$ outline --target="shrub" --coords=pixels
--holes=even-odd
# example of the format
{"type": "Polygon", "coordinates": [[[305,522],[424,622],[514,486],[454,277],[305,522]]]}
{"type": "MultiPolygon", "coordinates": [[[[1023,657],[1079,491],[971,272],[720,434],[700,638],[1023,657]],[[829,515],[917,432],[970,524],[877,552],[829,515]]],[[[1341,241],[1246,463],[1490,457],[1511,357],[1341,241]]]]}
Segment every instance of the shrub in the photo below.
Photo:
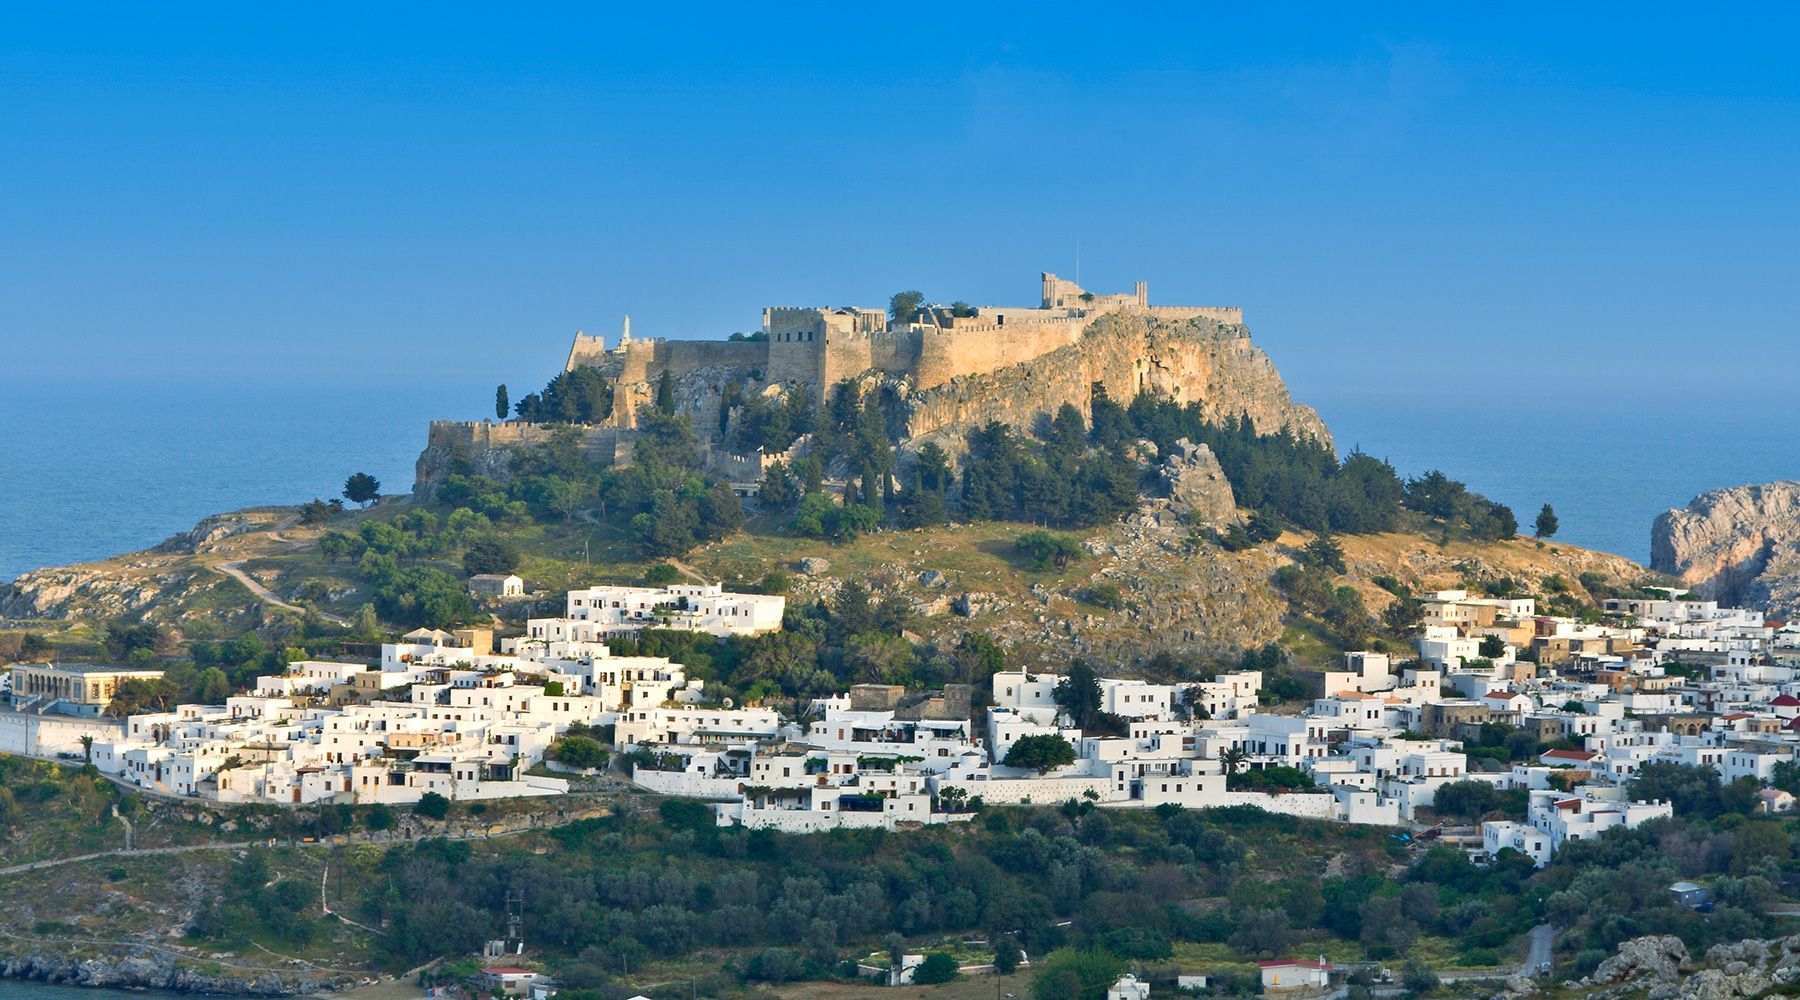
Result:
{"type": "Polygon", "coordinates": [[[437,820],[442,820],[448,815],[451,803],[447,798],[437,792],[425,792],[413,807],[413,811],[418,815],[437,820]]]}
{"type": "Polygon", "coordinates": [[[927,955],[921,965],[914,972],[913,983],[923,985],[944,983],[955,979],[958,974],[958,963],[951,954],[943,952],[932,952],[927,955]]]}
{"type": "Polygon", "coordinates": [[[659,562],[648,567],[643,574],[645,584],[651,586],[666,586],[675,582],[681,578],[681,573],[677,568],[666,562],[659,562]]]}

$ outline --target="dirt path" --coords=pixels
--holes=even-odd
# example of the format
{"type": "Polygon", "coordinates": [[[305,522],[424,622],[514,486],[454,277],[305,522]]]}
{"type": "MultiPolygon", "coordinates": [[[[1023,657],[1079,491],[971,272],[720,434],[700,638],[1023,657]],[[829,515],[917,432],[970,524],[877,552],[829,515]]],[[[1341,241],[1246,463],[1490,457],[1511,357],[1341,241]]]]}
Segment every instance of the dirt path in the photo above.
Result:
{"type": "Polygon", "coordinates": [[[209,563],[209,568],[229,576],[245,586],[254,595],[265,602],[280,608],[302,614],[312,613],[327,621],[342,627],[350,627],[352,623],[346,618],[326,612],[304,608],[282,600],[253,578],[243,571],[241,560],[231,562],[209,563]]]}
{"type": "Polygon", "coordinates": [[[711,585],[714,581],[709,580],[692,567],[673,557],[667,557],[665,561],[696,583],[704,586],[711,585]]]}

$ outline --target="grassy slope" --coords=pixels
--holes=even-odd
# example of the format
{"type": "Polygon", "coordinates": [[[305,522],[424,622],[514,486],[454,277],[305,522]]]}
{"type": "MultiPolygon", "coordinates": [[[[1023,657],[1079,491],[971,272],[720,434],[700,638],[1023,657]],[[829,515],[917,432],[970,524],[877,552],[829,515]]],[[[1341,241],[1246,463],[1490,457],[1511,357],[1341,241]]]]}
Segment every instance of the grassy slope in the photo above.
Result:
{"type": "MultiPolygon", "coordinates": [[[[1305,663],[1321,663],[1333,654],[1312,636],[1282,625],[1283,603],[1265,582],[1275,567],[1292,560],[1311,536],[1292,532],[1275,543],[1239,554],[1189,542],[1185,529],[1158,527],[1136,520],[1083,533],[1094,553],[1063,570],[1034,571],[1013,552],[1012,540],[1029,526],[998,522],[879,532],[845,545],[793,536],[780,516],[753,517],[745,532],[689,553],[684,561],[702,574],[729,584],[753,583],[777,565],[792,569],[803,556],[823,557],[831,567],[817,577],[796,577],[794,600],[827,595],[842,581],[854,579],[909,593],[921,613],[920,635],[945,641],[974,626],[1006,639],[1023,662],[1055,663],[1081,653],[1128,670],[1138,658],[1163,647],[1212,660],[1227,661],[1237,649],[1283,637],[1305,663]],[[953,598],[965,592],[987,599],[991,610],[972,621],[951,612],[953,598]],[[1108,583],[1120,587],[1126,607],[1110,611],[1094,603],[1091,587],[1108,583]],[[944,584],[927,588],[918,578],[931,569],[944,575],[944,584]]],[[[300,527],[288,511],[255,511],[262,526],[192,553],[150,550],[81,568],[116,579],[122,588],[150,588],[171,580],[147,616],[178,625],[191,638],[229,636],[257,626],[267,614],[286,614],[264,604],[239,583],[208,568],[231,560],[280,596],[291,598],[305,588],[322,595],[313,606],[348,618],[367,598],[367,586],[348,561],[327,562],[315,544],[325,529],[354,532],[363,521],[389,519],[414,507],[409,498],[394,498],[370,510],[348,512],[326,527],[300,527]]],[[[1544,582],[1556,576],[1580,597],[1579,575],[1596,571],[1616,583],[1641,583],[1653,574],[1623,557],[1528,539],[1489,543],[1445,542],[1420,531],[1340,538],[1349,568],[1345,578],[1376,612],[1392,597],[1373,581],[1388,575],[1416,589],[1438,589],[1512,576],[1529,592],[1545,592],[1544,582]]],[[[548,598],[538,613],[549,613],[567,587],[605,581],[636,581],[649,565],[625,526],[578,520],[508,526],[504,532],[525,554],[521,575],[548,598]]],[[[97,650],[94,616],[50,624],[65,655],[93,655],[97,650]]],[[[419,561],[460,574],[456,551],[419,561]]]]}

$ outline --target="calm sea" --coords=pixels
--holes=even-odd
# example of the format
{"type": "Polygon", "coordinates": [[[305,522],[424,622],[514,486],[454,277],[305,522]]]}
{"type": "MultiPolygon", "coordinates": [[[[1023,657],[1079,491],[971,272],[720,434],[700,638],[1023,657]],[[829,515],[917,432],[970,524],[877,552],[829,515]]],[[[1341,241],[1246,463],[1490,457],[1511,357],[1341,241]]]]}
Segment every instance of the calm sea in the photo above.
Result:
{"type": "Polygon", "coordinates": [[[0,1000],[94,1000],[98,998],[113,997],[119,998],[132,997],[141,1000],[194,1000],[191,995],[160,991],[138,990],[129,991],[113,990],[98,990],[80,987],[50,984],[27,980],[0,979],[0,1000]]]}
{"type": "Polygon", "coordinates": [[[381,480],[383,492],[408,492],[430,419],[491,417],[493,385],[446,385],[441,382],[369,384],[299,384],[272,378],[260,383],[235,385],[0,384],[7,411],[6,432],[0,435],[0,581],[42,566],[89,560],[148,547],[214,513],[262,504],[288,504],[338,495],[348,474],[366,470],[381,480]]]}
{"type": "MultiPolygon", "coordinates": [[[[492,386],[399,383],[379,385],[297,384],[271,379],[262,384],[235,386],[0,385],[8,405],[7,433],[0,435],[0,581],[34,568],[98,558],[150,546],[209,514],[256,504],[287,504],[336,495],[350,472],[370,471],[389,493],[410,489],[413,464],[432,417],[471,419],[487,415],[492,386]]],[[[1542,503],[1552,502],[1562,520],[1560,539],[1647,560],[1651,521],[1660,511],[1716,486],[1800,477],[1800,409],[1769,402],[1734,400],[1715,407],[1691,403],[1635,408],[1585,397],[1443,397],[1309,392],[1302,386],[1296,394],[1318,407],[1344,451],[1358,445],[1409,475],[1436,466],[1513,507],[1527,526],[1542,503]]]]}

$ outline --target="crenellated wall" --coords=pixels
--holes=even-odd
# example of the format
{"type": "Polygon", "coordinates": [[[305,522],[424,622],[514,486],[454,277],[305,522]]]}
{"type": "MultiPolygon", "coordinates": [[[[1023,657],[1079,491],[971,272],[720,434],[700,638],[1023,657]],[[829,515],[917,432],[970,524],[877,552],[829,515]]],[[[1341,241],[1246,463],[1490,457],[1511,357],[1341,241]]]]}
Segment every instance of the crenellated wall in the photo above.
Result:
{"type": "Polygon", "coordinates": [[[1078,342],[1087,323],[1084,317],[1053,317],[1023,321],[996,322],[980,316],[981,322],[960,322],[950,327],[920,328],[917,358],[911,370],[913,388],[920,390],[936,387],[959,377],[996,371],[1033,360],[1078,342]]]}

